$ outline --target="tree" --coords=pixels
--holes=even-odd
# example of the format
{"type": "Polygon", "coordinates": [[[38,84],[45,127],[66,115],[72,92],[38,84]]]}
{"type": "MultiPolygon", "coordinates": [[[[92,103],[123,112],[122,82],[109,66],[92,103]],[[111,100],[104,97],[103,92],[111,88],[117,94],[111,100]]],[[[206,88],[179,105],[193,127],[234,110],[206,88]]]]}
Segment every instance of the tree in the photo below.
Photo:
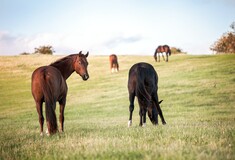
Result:
{"type": "Polygon", "coordinates": [[[49,46],[40,46],[39,48],[35,48],[35,52],[33,53],[37,54],[35,53],[42,54],[47,54],[52,55],[54,51],[52,46],[48,45],[49,46]]]}
{"type": "Polygon", "coordinates": [[[235,22],[233,22],[230,26],[234,31],[232,32],[235,32],[235,22]]]}
{"type": "Polygon", "coordinates": [[[212,45],[210,49],[218,54],[225,53],[231,53],[229,54],[234,53],[235,55],[235,22],[233,22],[230,27],[234,30],[233,31],[229,31],[229,32],[223,34],[221,38],[220,38],[212,45]]]}

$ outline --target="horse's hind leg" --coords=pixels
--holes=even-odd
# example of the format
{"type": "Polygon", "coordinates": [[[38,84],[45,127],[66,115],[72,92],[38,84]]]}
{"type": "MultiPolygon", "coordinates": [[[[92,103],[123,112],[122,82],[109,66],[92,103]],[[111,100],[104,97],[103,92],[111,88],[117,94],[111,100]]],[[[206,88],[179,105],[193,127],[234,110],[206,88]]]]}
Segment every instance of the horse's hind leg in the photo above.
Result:
{"type": "Polygon", "coordinates": [[[119,64],[117,62],[117,72],[119,72],[119,64]]]}
{"type": "Polygon", "coordinates": [[[142,126],[143,124],[143,114],[141,106],[139,111],[140,121],[139,126],[142,126]]]}
{"type": "Polygon", "coordinates": [[[60,119],[59,117],[60,123],[60,132],[63,132],[64,130],[64,111],[66,102],[66,98],[63,99],[59,101],[60,107],[60,119]]]}
{"type": "Polygon", "coordinates": [[[42,112],[42,101],[38,102],[36,102],[36,107],[38,114],[39,118],[40,130],[40,134],[42,137],[43,133],[43,129],[44,119],[42,112]]]}
{"type": "Polygon", "coordinates": [[[168,58],[169,54],[167,51],[166,56],[166,62],[168,62],[168,58]]]}
{"type": "Polygon", "coordinates": [[[134,108],[134,102],[135,94],[133,93],[129,93],[129,98],[130,104],[129,108],[130,114],[128,124],[128,126],[129,128],[132,124],[132,116],[134,108]]]}

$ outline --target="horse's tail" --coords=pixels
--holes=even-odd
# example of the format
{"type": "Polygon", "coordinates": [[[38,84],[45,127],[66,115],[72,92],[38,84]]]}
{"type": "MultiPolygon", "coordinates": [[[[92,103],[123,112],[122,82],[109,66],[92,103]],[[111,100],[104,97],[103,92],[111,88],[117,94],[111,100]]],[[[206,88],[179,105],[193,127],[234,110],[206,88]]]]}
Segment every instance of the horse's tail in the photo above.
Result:
{"type": "Polygon", "coordinates": [[[136,94],[138,98],[139,103],[142,105],[146,105],[146,103],[150,103],[151,99],[151,96],[146,89],[144,82],[144,79],[143,79],[145,72],[146,71],[142,69],[144,68],[138,68],[137,71],[137,75],[136,90],[136,94]]]}
{"type": "Polygon", "coordinates": [[[157,48],[154,53],[154,58],[156,62],[157,60],[156,58],[157,54],[157,48]]]}
{"type": "Polygon", "coordinates": [[[117,71],[119,71],[119,63],[117,61],[117,71]]]}
{"type": "Polygon", "coordinates": [[[46,77],[46,75],[44,75],[44,84],[43,82],[42,87],[45,103],[46,118],[48,129],[49,134],[53,134],[57,132],[58,129],[57,124],[57,120],[55,112],[56,102],[56,100],[53,95],[53,91],[51,86],[52,86],[51,82],[46,77]]]}

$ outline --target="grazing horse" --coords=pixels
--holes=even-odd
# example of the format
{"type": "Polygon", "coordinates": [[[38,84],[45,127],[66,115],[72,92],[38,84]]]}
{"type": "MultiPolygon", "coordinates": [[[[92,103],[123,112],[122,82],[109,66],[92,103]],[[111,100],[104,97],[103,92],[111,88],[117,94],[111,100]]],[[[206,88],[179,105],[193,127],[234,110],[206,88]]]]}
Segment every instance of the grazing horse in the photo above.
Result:
{"type": "Polygon", "coordinates": [[[166,53],[166,62],[168,62],[168,56],[172,55],[171,54],[171,51],[169,46],[167,45],[160,46],[162,45],[158,46],[156,50],[155,51],[154,56],[156,63],[157,61],[157,54],[158,56],[158,60],[160,63],[160,54],[161,52],[164,62],[165,60],[163,53],[166,53]]]}
{"type": "Polygon", "coordinates": [[[56,101],[58,101],[60,105],[60,118],[59,116],[60,124],[60,131],[63,132],[64,128],[64,110],[66,102],[67,91],[67,87],[66,80],[74,71],[82,77],[82,79],[86,81],[89,77],[87,69],[88,64],[87,59],[89,52],[85,55],[80,51],[79,54],[73,54],[65,57],[53,63],[48,66],[43,66],[38,68],[33,72],[32,77],[32,82],[31,87],[33,96],[36,104],[36,108],[38,113],[40,126],[41,135],[43,135],[43,127],[44,121],[42,105],[45,101],[46,122],[47,120],[48,135],[53,134],[57,132],[57,121],[55,111],[56,105],[56,101]]]}
{"type": "Polygon", "coordinates": [[[113,54],[109,56],[110,65],[110,69],[112,73],[114,72],[118,72],[119,70],[118,58],[117,57],[115,54],[113,54]]]}
{"type": "Polygon", "coordinates": [[[146,124],[146,113],[148,110],[148,115],[151,121],[154,125],[158,125],[158,115],[159,113],[162,123],[162,124],[166,124],[159,104],[163,101],[159,101],[157,92],[158,90],[158,76],[152,65],[151,65],[147,63],[137,63],[132,66],[129,71],[128,85],[129,97],[130,104],[129,108],[130,114],[128,124],[129,128],[132,124],[132,115],[134,108],[134,102],[135,96],[137,97],[140,109],[139,112],[140,117],[140,121],[139,125],[144,127],[146,124]]]}

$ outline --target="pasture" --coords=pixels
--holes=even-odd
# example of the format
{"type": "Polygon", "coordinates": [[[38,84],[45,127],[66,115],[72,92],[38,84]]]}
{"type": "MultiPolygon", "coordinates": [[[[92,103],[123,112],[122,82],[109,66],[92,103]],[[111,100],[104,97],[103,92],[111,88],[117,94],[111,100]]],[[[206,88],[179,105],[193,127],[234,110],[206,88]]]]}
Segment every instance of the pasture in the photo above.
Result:
{"type": "MultiPolygon", "coordinates": [[[[43,65],[48,65],[62,56],[42,56],[37,55],[6,57],[0,57],[0,125],[1,129],[0,136],[0,159],[103,159],[225,159],[235,159],[235,55],[197,56],[184,55],[170,56],[168,64],[164,62],[156,63],[152,56],[118,56],[120,72],[111,74],[110,72],[108,56],[95,56],[91,53],[88,59],[89,64],[88,69],[90,77],[87,81],[83,81],[81,77],[75,73],[67,80],[68,92],[65,114],[64,133],[59,133],[50,137],[40,135],[40,129],[35,104],[31,92],[31,75],[34,69],[43,65]],[[153,126],[148,118],[146,128],[139,127],[139,107],[136,100],[133,115],[133,123],[131,128],[127,127],[129,115],[129,104],[127,86],[128,71],[133,64],[141,61],[151,63],[159,75],[159,100],[163,99],[161,106],[167,125],[163,126],[160,122],[158,126],[153,126]]],[[[59,112],[57,103],[57,120],[59,112]]]]}

